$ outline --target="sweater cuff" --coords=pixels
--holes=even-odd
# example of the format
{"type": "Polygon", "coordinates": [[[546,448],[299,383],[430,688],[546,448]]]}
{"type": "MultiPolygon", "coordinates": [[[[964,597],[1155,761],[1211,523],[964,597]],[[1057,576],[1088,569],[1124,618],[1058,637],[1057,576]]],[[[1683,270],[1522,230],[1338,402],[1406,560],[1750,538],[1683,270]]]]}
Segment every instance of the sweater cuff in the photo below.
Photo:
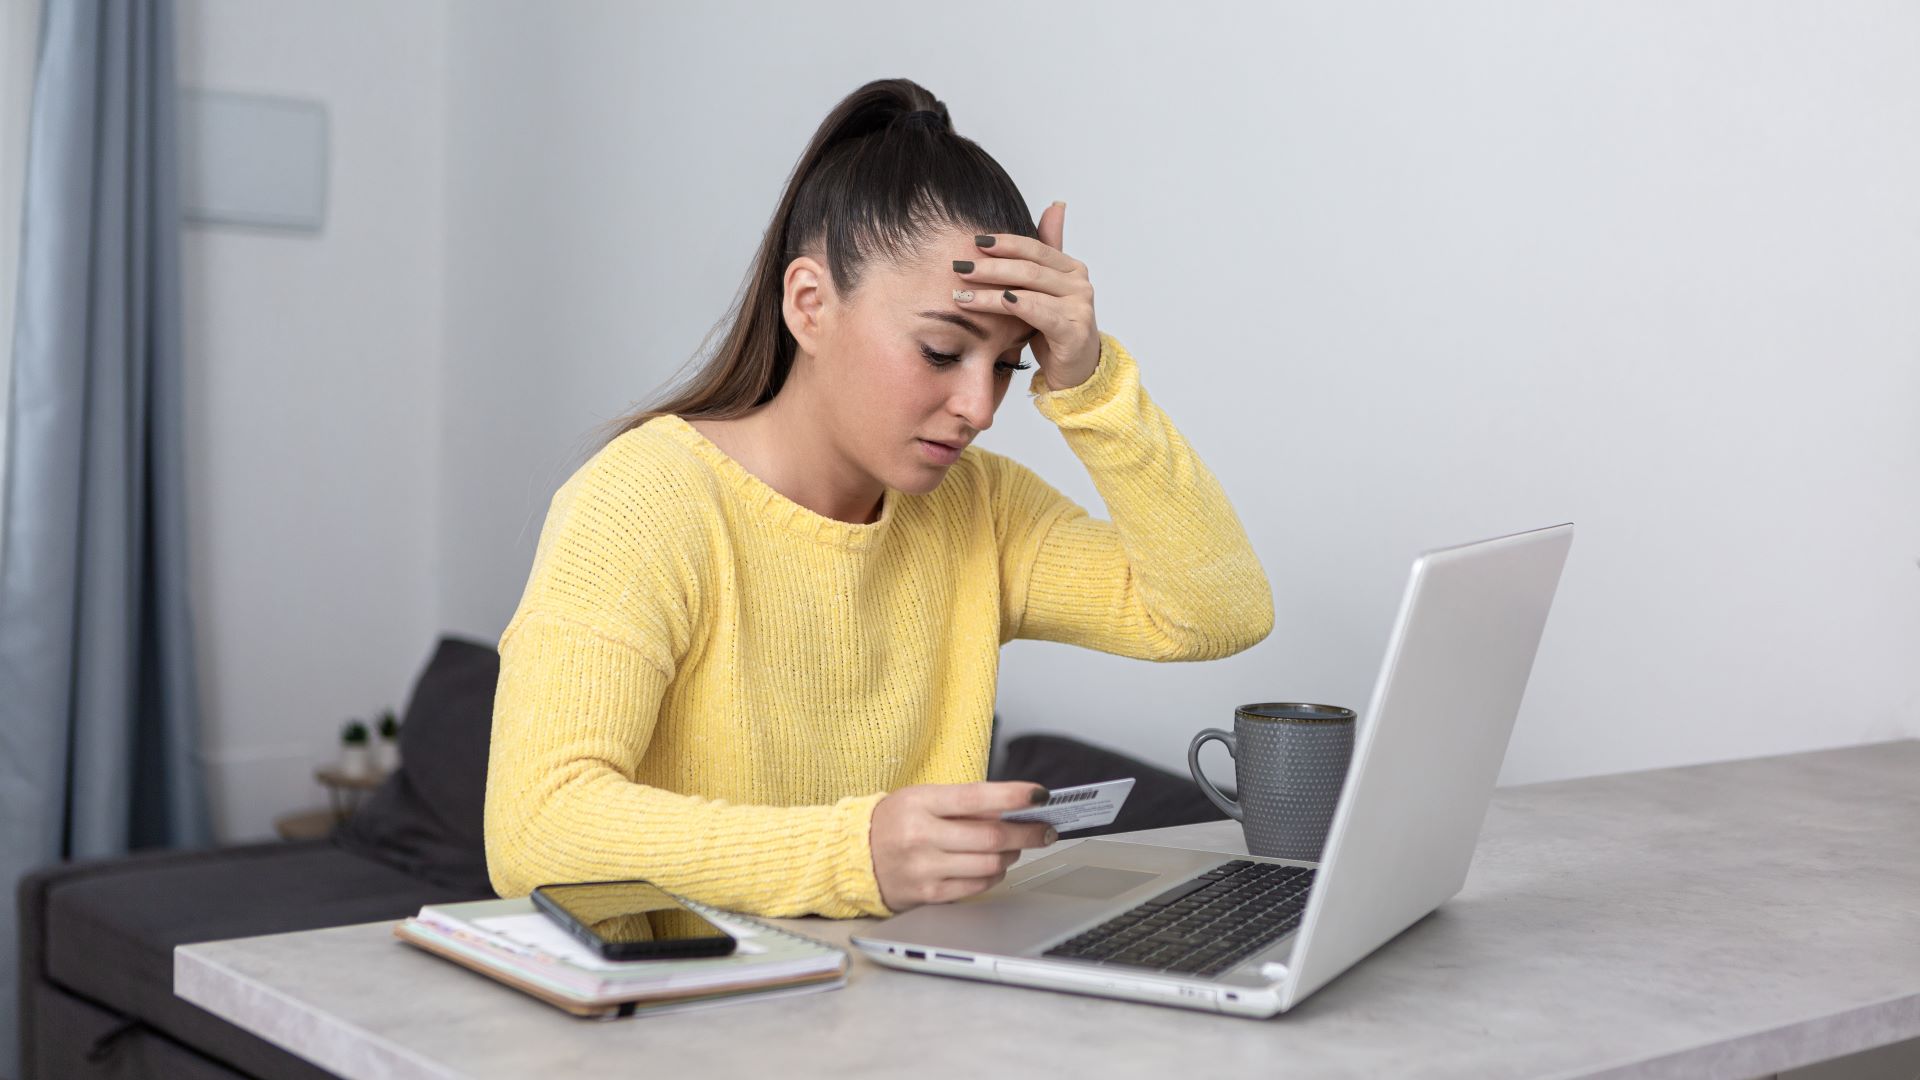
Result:
{"type": "Polygon", "coordinates": [[[833,878],[840,899],[858,911],[859,915],[890,917],[896,913],[887,908],[882,900],[873,863],[870,836],[872,815],[875,807],[889,793],[881,792],[842,798],[834,804],[834,820],[841,839],[834,853],[833,878]]]}
{"type": "Polygon", "coordinates": [[[1043,414],[1051,418],[1061,413],[1077,412],[1094,406],[1112,397],[1116,389],[1114,380],[1115,354],[1120,348],[1117,340],[1103,331],[1100,335],[1101,346],[1094,371],[1079,385],[1059,390],[1051,389],[1044,377],[1044,371],[1036,371],[1029,384],[1029,395],[1043,414]]]}

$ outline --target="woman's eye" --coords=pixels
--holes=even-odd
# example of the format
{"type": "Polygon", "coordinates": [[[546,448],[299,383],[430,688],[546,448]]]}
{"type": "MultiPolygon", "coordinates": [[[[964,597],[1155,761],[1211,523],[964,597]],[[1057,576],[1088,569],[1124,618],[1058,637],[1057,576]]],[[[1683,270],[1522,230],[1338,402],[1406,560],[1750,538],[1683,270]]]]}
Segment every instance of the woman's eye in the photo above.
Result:
{"type": "MultiPolygon", "coordinates": [[[[936,368],[942,368],[960,359],[959,354],[950,354],[937,352],[930,347],[922,345],[922,353],[929,363],[936,368]]],[[[1003,363],[997,366],[1002,373],[1010,373],[1030,369],[1033,365],[1025,362],[1015,363],[1003,363]]]]}

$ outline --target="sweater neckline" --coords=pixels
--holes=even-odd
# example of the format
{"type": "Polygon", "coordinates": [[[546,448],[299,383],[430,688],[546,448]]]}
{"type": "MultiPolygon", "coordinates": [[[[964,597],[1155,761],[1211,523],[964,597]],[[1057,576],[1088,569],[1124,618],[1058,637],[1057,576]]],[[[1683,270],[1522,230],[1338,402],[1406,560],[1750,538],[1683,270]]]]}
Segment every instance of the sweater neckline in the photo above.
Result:
{"type": "Polygon", "coordinates": [[[668,413],[655,418],[664,431],[708,462],[759,518],[820,543],[856,551],[870,548],[890,527],[900,493],[889,487],[883,488],[881,511],[876,521],[869,523],[845,522],[822,515],[786,497],[743,466],[680,415],[668,413]]]}

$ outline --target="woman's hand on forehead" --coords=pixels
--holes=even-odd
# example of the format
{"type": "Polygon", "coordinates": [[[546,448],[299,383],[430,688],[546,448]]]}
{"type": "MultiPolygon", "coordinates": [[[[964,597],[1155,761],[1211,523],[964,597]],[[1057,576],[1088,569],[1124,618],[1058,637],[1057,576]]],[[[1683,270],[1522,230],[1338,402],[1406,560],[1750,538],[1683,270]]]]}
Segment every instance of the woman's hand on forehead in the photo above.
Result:
{"type": "Polygon", "coordinates": [[[1016,316],[1039,332],[1032,340],[1035,357],[1049,389],[1062,390],[1078,385],[1091,376],[1099,358],[1100,340],[1095,318],[1092,289],[1085,264],[1067,255],[1061,248],[1066,203],[1057,201],[1043,211],[1038,227],[1039,239],[1016,234],[985,234],[974,237],[976,248],[984,254],[971,260],[953,260],[953,271],[964,281],[954,291],[954,304],[959,310],[1016,316]],[[979,285],[999,286],[993,290],[973,287],[979,285]]]}

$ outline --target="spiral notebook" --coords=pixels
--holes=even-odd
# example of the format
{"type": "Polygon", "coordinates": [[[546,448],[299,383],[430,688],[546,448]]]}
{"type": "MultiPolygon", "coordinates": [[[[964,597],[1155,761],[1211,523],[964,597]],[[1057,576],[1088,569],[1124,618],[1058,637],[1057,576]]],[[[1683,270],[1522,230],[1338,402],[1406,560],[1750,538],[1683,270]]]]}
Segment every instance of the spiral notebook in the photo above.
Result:
{"type": "Polygon", "coordinates": [[[675,897],[732,934],[738,942],[734,953],[720,957],[610,961],[577,942],[523,897],[424,906],[417,915],[395,925],[393,933],[404,942],[471,969],[575,1015],[605,1019],[672,1012],[835,989],[845,986],[849,960],[846,950],[739,913],[723,910],[683,897],[675,897]]]}

